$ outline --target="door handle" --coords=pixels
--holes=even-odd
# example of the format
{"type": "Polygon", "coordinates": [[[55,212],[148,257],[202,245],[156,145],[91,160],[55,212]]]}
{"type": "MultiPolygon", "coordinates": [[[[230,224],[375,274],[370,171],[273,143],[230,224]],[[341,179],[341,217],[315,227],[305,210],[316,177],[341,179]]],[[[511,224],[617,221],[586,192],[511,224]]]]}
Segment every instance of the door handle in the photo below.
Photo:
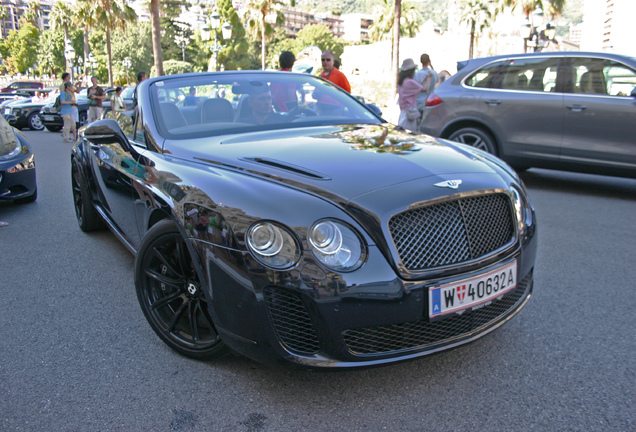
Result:
{"type": "Polygon", "coordinates": [[[502,103],[501,100],[496,100],[488,99],[483,101],[490,106],[496,106],[502,103]]]}
{"type": "Polygon", "coordinates": [[[584,105],[573,104],[575,105],[566,105],[566,107],[572,111],[576,112],[580,112],[586,109],[588,107],[584,105]]]}

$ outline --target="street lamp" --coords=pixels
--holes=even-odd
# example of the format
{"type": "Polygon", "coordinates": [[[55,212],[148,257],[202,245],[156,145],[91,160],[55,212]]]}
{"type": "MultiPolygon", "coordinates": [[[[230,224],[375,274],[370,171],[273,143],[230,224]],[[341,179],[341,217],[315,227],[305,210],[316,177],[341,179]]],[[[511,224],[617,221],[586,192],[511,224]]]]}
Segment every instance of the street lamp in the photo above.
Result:
{"type": "Polygon", "coordinates": [[[127,57],[122,60],[122,64],[125,70],[126,74],[126,83],[128,86],[129,82],[129,71],[132,65],[132,63],[129,57],[127,57]]]}
{"type": "Polygon", "coordinates": [[[98,62],[96,58],[94,57],[92,51],[89,55],[88,59],[88,63],[90,66],[91,75],[93,75],[96,73],[94,72],[98,65],[98,62]]]}
{"type": "Polygon", "coordinates": [[[71,79],[73,79],[73,71],[72,67],[76,56],[76,53],[69,39],[68,41],[67,39],[64,54],[65,52],[65,58],[67,62],[67,67],[70,71],[71,75],[71,79]]]}
{"type": "MultiPolygon", "coordinates": [[[[226,46],[219,43],[217,33],[217,31],[220,27],[223,40],[227,40],[231,37],[232,27],[230,23],[226,21],[221,25],[221,16],[218,12],[217,8],[215,7],[209,17],[210,26],[203,29],[206,35],[211,31],[214,33],[214,45],[209,47],[213,55],[214,63],[213,69],[218,71],[218,53],[226,46]]],[[[210,71],[210,65],[208,69],[210,71]]]]}

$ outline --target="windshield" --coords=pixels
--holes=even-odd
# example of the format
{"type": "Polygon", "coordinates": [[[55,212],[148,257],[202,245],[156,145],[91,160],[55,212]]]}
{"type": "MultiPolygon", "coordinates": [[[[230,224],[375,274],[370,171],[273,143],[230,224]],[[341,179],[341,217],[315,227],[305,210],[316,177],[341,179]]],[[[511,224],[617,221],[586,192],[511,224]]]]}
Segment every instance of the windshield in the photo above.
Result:
{"type": "Polygon", "coordinates": [[[134,91],[136,87],[137,86],[128,86],[122,90],[121,97],[124,98],[132,98],[133,96],[134,91]]]}
{"type": "Polygon", "coordinates": [[[202,74],[197,76],[167,77],[150,85],[150,98],[154,119],[161,134],[174,139],[199,137],[251,131],[284,129],[308,126],[343,124],[381,124],[381,120],[358,101],[334,85],[310,75],[285,72],[261,72],[255,73],[228,72],[215,74],[202,74]]]}

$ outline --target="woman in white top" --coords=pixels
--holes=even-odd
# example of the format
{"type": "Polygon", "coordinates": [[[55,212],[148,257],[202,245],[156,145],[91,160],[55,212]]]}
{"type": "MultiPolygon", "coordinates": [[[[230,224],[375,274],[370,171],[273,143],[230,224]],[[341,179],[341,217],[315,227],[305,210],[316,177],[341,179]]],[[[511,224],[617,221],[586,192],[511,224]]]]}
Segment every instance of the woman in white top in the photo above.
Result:
{"type": "Polygon", "coordinates": [[[118,112],[122,112],[127,110],[127,109],[126,105],[121,96],[121,94],[123,89],[121,86],[117,86],[115,90],[115,94],[112,96],[111,101],[111,106],[113,111],[118,112]]]}

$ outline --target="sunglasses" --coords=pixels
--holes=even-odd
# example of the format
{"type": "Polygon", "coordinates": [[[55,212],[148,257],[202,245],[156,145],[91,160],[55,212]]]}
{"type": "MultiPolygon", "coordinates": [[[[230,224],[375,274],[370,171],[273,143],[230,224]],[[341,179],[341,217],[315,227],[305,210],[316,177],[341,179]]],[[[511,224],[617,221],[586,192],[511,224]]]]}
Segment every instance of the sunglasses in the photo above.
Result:
{"type": "Polygon", "coordinates": [[[332,61],[332,59],[328,58],[321,58],[321,61],[326,62],[332,61]]]}

